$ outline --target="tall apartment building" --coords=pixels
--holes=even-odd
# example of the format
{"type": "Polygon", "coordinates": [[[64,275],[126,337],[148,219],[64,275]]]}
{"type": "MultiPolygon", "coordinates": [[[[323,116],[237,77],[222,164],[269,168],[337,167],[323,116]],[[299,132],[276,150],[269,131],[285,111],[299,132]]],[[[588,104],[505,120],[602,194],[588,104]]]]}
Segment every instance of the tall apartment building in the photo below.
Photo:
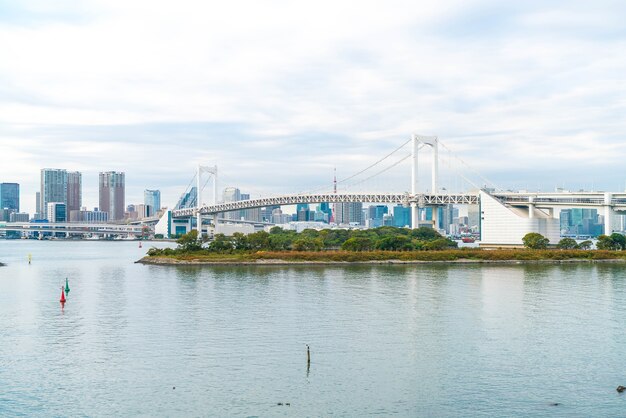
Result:
{"type": "Polygon", "coordinates": [[[123,220],[126,207],[125,206],[125,172],[120,172],[110,171],[108,172],[101,172],[99,175],[99,210],[108,213],[109,220],[123,220]]]}
{"type": "Polygon", "coordinates": [[[67,171],[64,169],[53,169],[45,168],[41,169],[40,198],[39,200],[40,206],[38,210],[42,219],[48,219],[48,203],[54,202],[67,204],[67,188],[68,180],[67,171]]]}
{"type": "Polygon", "coordinates": [[[82,203],[82,174],[79,172],[67,172],[67,213],[69,213],[73,210],[80,210],[82,203]]]}

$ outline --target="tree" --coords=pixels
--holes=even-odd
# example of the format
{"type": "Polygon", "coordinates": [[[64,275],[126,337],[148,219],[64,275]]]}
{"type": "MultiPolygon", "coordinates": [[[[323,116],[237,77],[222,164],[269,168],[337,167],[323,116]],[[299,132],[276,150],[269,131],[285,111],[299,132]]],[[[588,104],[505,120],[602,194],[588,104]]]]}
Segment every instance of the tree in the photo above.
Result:
{"type": "Polygon", "coordinates": [[[440,237],[440,238],[425,242],[421,248],[425,250],[441,250],[449,248],[455,248],[459,245],[457,243],[451,240],[446,238],[440,237]]]}
{"type": "Polygon", "coordinates": [[[403,235],[397,235],[395,236],[386,236],[379,240],[376,244],[376,248],[382,250],[394,251],[405,250],[409,250],[413,248],[411,241],[407,236],[403,235]]]}
{"type": "Polygon", "coordinates": [[[233,246],[232,242],[223,234],[220,233],[215,235],[213,241],[209,245],[209,250],[215,252],[224,252],[232,250],[233,246]]]}
{"type": "Polygon", "coordinates": [[[410,231],[410,235],[420,240],[425,241],[431,241],[442,238],[442,235],[438,233],[435,229],[428,227],[420,227],[410,231]]]}
{"type": "Polygon", "coordinates": [[[319,238],[304,237],[300,237],[293,242],[292,246],[293,250],[298,251],[320,251],[323,247],[323,241],[319,238]]]}
{"type": "Polygon", "coordinates": [[[585,240],[578,244],[578,249],[585,250],[590,250],[593,244],[592,241],[588,240],[585,240]]]}
{"type": "Polygon", "coordinates": [[[345,241],[341,246],[342,250],[351,251],[367,251],[371,250],[374,246],[374,242],[370,238],[366,237],[352,237],[345,241]]]}
{"type": "Polygon", "coordinates": [[[232,243],[235,250],[247,250],[250,248],[247,237],[243,233],[239,232],[235,232],[232,237],[232,243]]]}
{"type": "Polygon", "coordinates": [[[187,252],[200,250],[202,247],[202,243],[198,241],[198,230],[192,230],[177,239],[178,248],[182,251],[187,252]]]}
{"type": "Polygon", "coordinates": [[[614,249],[619,250],[625,250],[626,248],[626,237],[623,235],[619,233],[611,233],[610,237],[614,244],[614,249]]]}
{"type": "Polygon", "coordinates": [[[561,239],[557,244],[557,248],[566,250],[569,249],[574,249],[578,248],[578,246],[576,242],[573,238],[569,238],[568,237],[561,239]]]}
{"type": "Polygon", "coordinates": [[[258,251],[261,250],[265,250],[269,248],[269,238],[270,234],[264,231],[259,231],[248,235],[247,238],[248,244],[250,249],[258,251]]]}
{"type": "Polygon", "coordinates": [[[532,232],[525,235],[522,239],[524,247],[531,249],[546,249],[549,243],[549,239],[538,233],[532,232]]]}
{"type": "Polygon", "coordinates": [[[617,245],[616,244],[611,237],[603,234],[597,237],[596,248],[599,250],[612,250],[616,249],[617,245]]]}
{"type": "Polygon", "coordinates": [[[285,234],[272,234],[271,231],[268,240],[269,249],[275,251],[281,251],[288,250],[292,243],[290,236],[285,234]]]}

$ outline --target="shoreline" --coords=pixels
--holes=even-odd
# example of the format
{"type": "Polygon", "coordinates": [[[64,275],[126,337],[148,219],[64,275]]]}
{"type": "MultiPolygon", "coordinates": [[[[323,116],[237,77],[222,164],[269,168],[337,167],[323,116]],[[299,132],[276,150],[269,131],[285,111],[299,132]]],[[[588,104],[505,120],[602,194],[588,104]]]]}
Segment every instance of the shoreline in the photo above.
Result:
{"type": "Polygon", "coordinates": [[[325,265],[339,266],[344,265],[413,265],[434,264],[438,265],[447,264],[453,265],[462,264],[468,265],[487,264],[504,264],[508,265],[535,264],[566,264],[583,263],[587,264],[596,263],[626,263],[626,259],[560,259],[516,260],[517,259],[503,260],[461,259],[451,260],[401,260],[397,259],[381,260],[345,261],[315,261],[311,260],[295,261],[276,259],[260,259],[252,261],[241,261],[227,260],[221,261],[193,260],[183,260],[164,257],[146,256],[134,262],[137,264],[165,266],[269,266],[316,265],[314,266],[325,265]]]}

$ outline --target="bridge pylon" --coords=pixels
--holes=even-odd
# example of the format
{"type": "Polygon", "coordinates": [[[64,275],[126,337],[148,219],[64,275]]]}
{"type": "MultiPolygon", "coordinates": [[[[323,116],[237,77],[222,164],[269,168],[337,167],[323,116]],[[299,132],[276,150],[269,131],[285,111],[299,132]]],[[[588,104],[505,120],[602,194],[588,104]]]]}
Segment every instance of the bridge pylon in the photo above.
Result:
{"type": "MultiPolygon", "coordinates": [[[[201,209],[205,203],[202,198],[203,196],[202,192],[203,184],[203,174],[207,174],[213,178],[212,187],[212,196],[213,204],[217,204],[217,189],[218,185],[217,174],[217,165],[212,167],[206,166],[198,165],[197,169],[196,202],[196,206],[195,211],[197,224],[198,238],[200,241],[202,238],[202,218],[201,209]]],[[[215,219],[215,230],[217,230],[217,222],[215,219]]]]}
{"type": "MultiPolygon", "coordinates": [[[[438,194],[438,137],[434,136],[422,136],[414,134],[412,136],[412,160],[411,183],[411,194],[415,197],[418,193],[419,186],[418,171],[418,156],[420,145],[425,146],[430,146],[432,149],[432,164],[431,168],[432,172],[431,177],[432,187],[431,194],[438,194]]],[[[419,224],[419,209],[417,201],[413,201],[411,204],[411,216],[412,228],[418,228],[419,224]]],[[[437,221],[437,211],[433,209],[433,218],[434,226],[436,229],[437,221]]]]}

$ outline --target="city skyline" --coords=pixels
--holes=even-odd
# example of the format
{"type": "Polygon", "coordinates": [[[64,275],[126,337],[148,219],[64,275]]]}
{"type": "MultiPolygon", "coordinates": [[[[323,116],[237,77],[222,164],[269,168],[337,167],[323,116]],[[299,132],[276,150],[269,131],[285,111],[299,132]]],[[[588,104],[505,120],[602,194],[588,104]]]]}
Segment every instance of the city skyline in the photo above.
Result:
{"type": "MultiPolygon", "coordinates": [[[[621,53],[626,40],[620,19],[626,7],[616,2],[574,2],[507,4],[482,1],[456,2],[391,2],[382,7],[373,2],[319,3],[307,10],[274,2],[241,6],[182,1],[175,10],[163,3],[79,2],[70,0],[59,3],[34,2],[2,5],[0,46],[7,56],[0,65],[0,77],[6,86],[0,96],[0,152],[5,160],[0,168],[0,181],[20,183],[21,209],[33,214],[41,167],[60,167],[83,173],[83,206],[97,206],[97,173],[106,170],[124,171],[128,178],[126,201],[140,204],[144,189],[161,189],[163,206],[173,206],[191,178],[198,163],[220,167],[220,189],[233,185],[251,193],[295,193],[331,184],[334,166],[340,179],[358,171],[406,140],[412,132],[437,136],[481,174],[504,188],[552,190],[556,188],[624,191],[626,174],[606,169],[626,159],[624,109],[626,60],[621,53]]],[[[392,184],[400,191],[406,189],[404,180],[392,184]]]]}

